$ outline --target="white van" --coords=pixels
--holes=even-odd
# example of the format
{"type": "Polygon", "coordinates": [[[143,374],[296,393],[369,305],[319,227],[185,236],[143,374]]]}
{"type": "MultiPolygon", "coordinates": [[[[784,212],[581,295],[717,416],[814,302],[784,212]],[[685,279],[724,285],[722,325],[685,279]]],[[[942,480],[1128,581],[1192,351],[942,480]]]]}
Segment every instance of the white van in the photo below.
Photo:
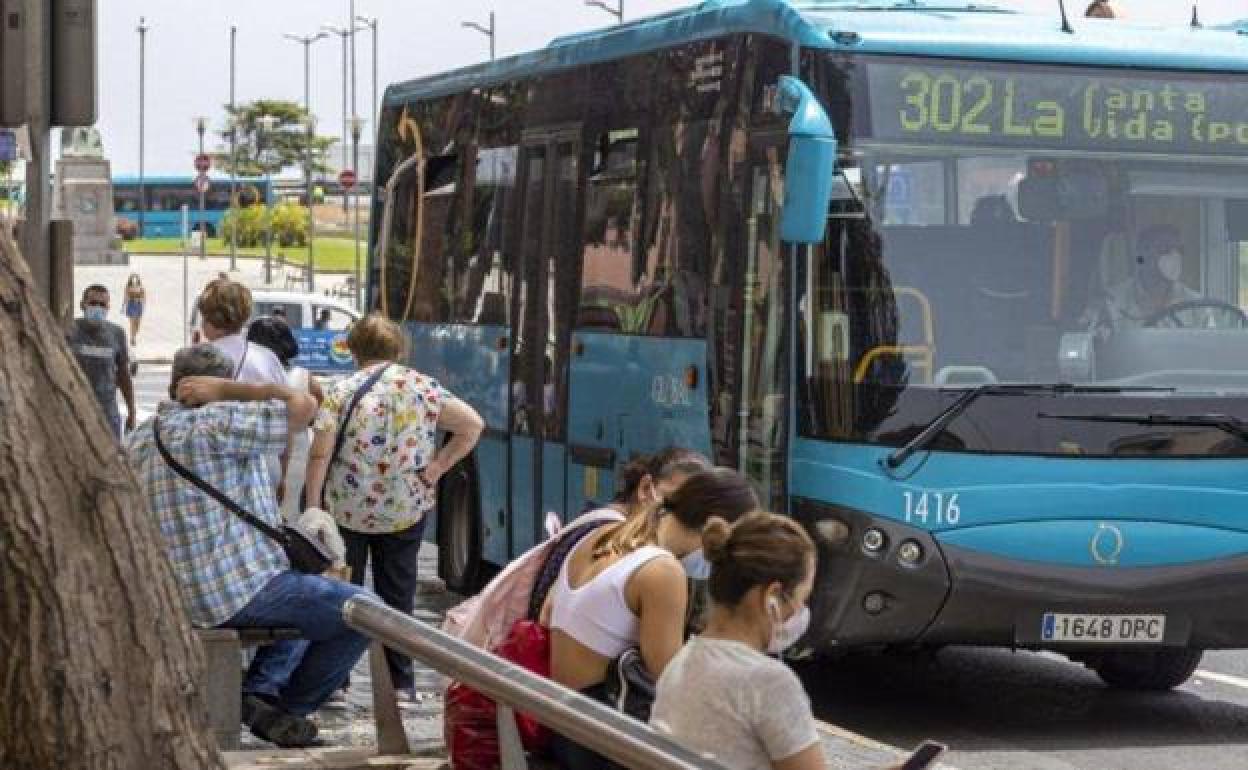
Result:
{"type": "Polygon", "coordinates": [[[311,293],[278,290],[258,289],[252,291],[253,307],[253,317],[273,314],[279,306],[284,312],[287,323],[294,329],[346,330],[360,315],[348,304],[328,296],[311,293]]]}

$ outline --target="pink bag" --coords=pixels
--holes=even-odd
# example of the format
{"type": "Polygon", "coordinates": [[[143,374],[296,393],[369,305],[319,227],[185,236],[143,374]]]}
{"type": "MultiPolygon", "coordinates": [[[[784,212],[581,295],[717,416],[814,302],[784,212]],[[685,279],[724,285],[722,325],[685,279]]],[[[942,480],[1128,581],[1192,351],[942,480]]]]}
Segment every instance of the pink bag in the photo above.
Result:
{"type": "Polygon", "coordinates": [[[605,523],[623,521],[624,515],[613,508],[598,508],[584,514],[566,525],[561,525],[553,513],[547,515],[545,524],[548,538],[512,561],[477,595],[448,610],[442,627],[443,631],[484,649],[492,650],[506,639],[516,621],[526,619],[534,586],[549,554],[562,535],[586,523],[600,521],[605,523]]]}

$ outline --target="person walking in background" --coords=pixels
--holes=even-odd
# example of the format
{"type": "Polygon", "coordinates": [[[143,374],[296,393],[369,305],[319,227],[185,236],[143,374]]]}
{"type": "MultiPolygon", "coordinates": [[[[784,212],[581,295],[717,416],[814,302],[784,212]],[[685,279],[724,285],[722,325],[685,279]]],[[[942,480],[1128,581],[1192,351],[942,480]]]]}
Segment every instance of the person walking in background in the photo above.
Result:
{"type": "MultiPolygon", "coordinates": [[[[659,677],[683,644],[687,605],[687,573],[681,562],[702,549],[702,527],[713,516],[731,521],[759,507],[756,495],[742,475],[726,468],[714,468],[694,474],[665,498],[652,514],[632,518],[593,533],[569,554],[551,590],[541,620],[551,631],[551,676],[557,682],[601,702],[609,702],[607,675],[612,662],[635,647],[651,680],[659,677]]],[[[610,767],[606,759],[557,733],[550,743],[555,760],[566,770],[610,767]]]]}
{"type": "MultiPolygon", "coordinates": [[[[439,478],[473,450],[485,425],[477,412],[430,377],[397,363],[403,353],[404,339],[400,326],[378,314],[372,314],[352,325],[346,341],[359,371],[329,387],[314,424],[315,432],[306,470],[306,504],[316,507],[322,499],[342,529],[352,581],[361,586],[371,557],[374,589],[387,605],[406,614],[412,611],[418,571],[418,558],[427,514],[435,505],[439,478]],[[439,430],[452,436],[440,450],[437,445],[439,430]]],[[[413,676],[410,658],[387,649],[390,672],[402,703],[412,703],[413,676]]]]}
{"type": "MultiPolygon", "coordinates": [[[[195,303],[203,338],[216,347],[235,363],[232,379],[243,383],[287,385],[287,373],[276,355],[266,347],[250,343],[244,336],[244,328],[254,311],[250,290],[242,284],[232,281],[227,277],[208,282],[195,303]]],[[[282,488],[291,450],[289,444],[285,451],[270,458],[272,477],[278,485],[275,491],[282,488]]]]}
{"type": "MultiPolygon", "coordinates": [[[[249,324],[246,337],[248,341],[267,348],[275,354],[287,373],[287,384],[297,392],[311,394],[319,406],[323,399],[323,392],[319,383],[307,369],[292,363],[299,353],[299,345],[287,322],[276,315],[258,317],[249,324]]],[[[291,494],[292,490],[297,492],[302,483],[301,475],[292,486],[289,471],[282,480],[282,484],[277,493],[283,514],[288,521],[297,518],[301,510],[298,494],[291,494]]],[[[293,432],[290,444],[291,459],[297,471],[302,471],[307,457],[310,444],[309,428],[293,432]]]]}
{"type": "Polygon", "coordinates": [[[731,524],[722,519],[710,519],[702,534],[703,549],[711,567],[709,586],[711,608],[706,631],[690,640],[671,661],[659,679],[650,724],[693,751],[716,760],[726,768],[746,770],[822,770],[827,764],[807,696],[795,673],[774,657],[797,642],[808,628],[810,613],[807,605],[815,575],[815,548],[808,534],[793,519],[756,511],[731,524]]]}
{"type": "Polygon", "coordinates": [[[121,391],[127,405],[126,432],[134,431],[137,414],[125,332],[120,326],[107,320],[110,301],[108,289],[97,283],[84,289],[80,305],[84,315],[74,320],[67,336],[67,342],[87,379],[115,435],[120,439],[122,435],[122,425],[117,402],[117,390],[121,391]]]}
{"type": "Polygon", "coordinates": [[[124,308],[125,314],[129,321],[130,332],[129,343],[133,348],[137,343],[137,335],[139,331],[146,304],[146,291],[137,272],[129,276],[124,292],[124,308]]]}

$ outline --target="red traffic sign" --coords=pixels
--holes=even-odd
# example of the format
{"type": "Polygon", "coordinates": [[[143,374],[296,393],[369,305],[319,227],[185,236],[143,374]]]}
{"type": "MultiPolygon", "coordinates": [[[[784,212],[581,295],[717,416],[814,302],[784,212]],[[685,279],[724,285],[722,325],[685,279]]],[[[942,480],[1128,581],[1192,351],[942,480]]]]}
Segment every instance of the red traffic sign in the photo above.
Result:
{"type": "Polygon", "coordinates": [[[206,194],[210,187],[210,179],[206,174],[200,173],[195,179],[193,183],[193,188],[197,194],[206,194]]]}
{"type": "Polygon", "coordinates": [[[338,180],[341,186],[346,189],[352,188],[355,184],[357,180],[356,173],[350,169],[343,169],[338,176],[338,180]]]}
{"type": "Polygon", "coordinates": [[[203,174],[209,171],[211,167],[211,160],[209,156],[203,153],[196,155],[194,162],[194,169],[201,174],[203,174]]]}

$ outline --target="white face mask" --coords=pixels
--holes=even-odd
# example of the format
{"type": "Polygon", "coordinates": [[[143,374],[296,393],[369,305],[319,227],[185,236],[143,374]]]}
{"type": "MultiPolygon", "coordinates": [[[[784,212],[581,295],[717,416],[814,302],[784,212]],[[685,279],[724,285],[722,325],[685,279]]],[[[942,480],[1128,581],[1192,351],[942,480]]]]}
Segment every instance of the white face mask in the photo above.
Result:
{"type": "Polygon", "coordinates": [[[1182,263],[1181,255],[1175,251],[1170,251],[1158,257],[1157,265],[1159,273],[1171,282],[1177,281],[1181,275],[1182,263]]]}
{"type": "Polygon", "coordinates": [[[703,549],[699,548],[681,559],[682,564],[688,576],[695,580],[705,580],[709,579],[711,572],[711,564],[706,560],[703,549]]]}
{"type": "Polygon", "coordinates": [[[767,651],[770,655],[778,655],[794,645],[808,630],[811,617],[809,607],[804,605],[787,620],[780,621],[781,611],[781,604],[777,599],[773,598],[768,600],[768,606],[772,622],[772,629],[767,651]]]}

